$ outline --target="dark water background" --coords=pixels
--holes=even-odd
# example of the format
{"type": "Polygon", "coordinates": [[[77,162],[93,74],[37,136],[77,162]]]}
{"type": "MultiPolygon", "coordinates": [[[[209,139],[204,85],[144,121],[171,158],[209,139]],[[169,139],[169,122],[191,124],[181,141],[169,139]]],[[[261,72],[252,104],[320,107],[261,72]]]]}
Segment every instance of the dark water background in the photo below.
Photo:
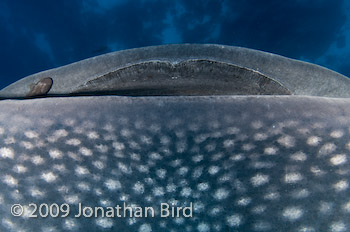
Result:
{"type": "Polygon", "coordinates": [[[323,65],[350,77],[350,1],[344,0],[211,0],[61,0],[56,1],[38,0],[0,0],[0,89],[25,76],[41,71],[109,52],[130,48],[171,43],[213,43],[240,46],[262,50],[323,65]]]}

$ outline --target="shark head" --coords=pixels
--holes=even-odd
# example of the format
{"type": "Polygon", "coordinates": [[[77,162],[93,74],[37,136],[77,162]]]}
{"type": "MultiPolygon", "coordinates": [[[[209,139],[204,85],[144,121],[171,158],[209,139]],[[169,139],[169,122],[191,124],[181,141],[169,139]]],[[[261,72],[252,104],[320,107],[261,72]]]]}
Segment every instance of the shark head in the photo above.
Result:
{"type": "Polygon", "coordinates": [[[349,80],[344,76],[319,66],[249,49],[216,45],[193,45],[185,44],[140,48],[108,54],[29,76],[0,91],[0,96],[5,99],[0,102],[0,194],[1,230],[10,231],[201,231],[348,231],[350,215],[349,179],[350,175],[350,119],[349,80]]]}

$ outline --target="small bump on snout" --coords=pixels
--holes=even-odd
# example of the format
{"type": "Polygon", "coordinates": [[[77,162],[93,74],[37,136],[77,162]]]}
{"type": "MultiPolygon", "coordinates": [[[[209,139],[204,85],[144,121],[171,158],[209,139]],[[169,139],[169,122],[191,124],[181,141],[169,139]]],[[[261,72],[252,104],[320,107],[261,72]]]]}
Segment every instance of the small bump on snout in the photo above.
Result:
{"type": "Polygon", "coordinates": [[[30,90],[29,93],[25,96],[29,97],[42,96],[47,94],[51,88],[53,83],[53,82],[52,78],[48,77],[42,79],[35,84],[30,86],[30,90]]]}

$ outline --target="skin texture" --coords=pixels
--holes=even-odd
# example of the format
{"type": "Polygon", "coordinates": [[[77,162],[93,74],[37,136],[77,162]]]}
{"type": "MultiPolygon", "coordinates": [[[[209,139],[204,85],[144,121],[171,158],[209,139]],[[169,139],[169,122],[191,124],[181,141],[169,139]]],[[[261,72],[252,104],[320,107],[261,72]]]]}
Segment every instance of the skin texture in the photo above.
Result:
{"type": "Polygon", "coordinates": [[[0,170],[2,178],[0,182],[1,215],[0,228],[5,231],[197,231],[336,231],[349,229],[350,212],[348,187],[350,176],[349,156],[350,100],[344,99],[286,96],[158,97],[135,97],[101,96],[97,97],[52,98],[0,102],[0,170]],[[94,218],[74,217],[78,212],[78,204],[95,207],[120,206],[124,203],[144,207],[149,206],[158,209],[161,203],[173,203],[179,206],[187,206],[193,203],[193,217],[161,218],[158,211],[154,218],[94,218]],[[17,203],[27,206],[31,203],[69,204],[71,211],[68,217],[28,218],[28,213],[23,217],[13,217],[10,213],[10,206],[17,203]]]}

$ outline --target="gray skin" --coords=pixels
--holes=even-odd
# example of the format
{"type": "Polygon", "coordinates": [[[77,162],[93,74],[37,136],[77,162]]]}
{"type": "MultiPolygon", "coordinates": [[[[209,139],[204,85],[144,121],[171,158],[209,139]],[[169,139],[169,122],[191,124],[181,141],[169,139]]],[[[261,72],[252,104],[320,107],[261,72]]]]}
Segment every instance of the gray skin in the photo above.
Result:
{"type": "Polygon", "coordinates": [[[37,89],[39,99],[0,100],[0,231],[263,231],[350,231],[350,225],[350,156],[350,101],[345,90],[348,80],[339,74],[318,66],[248,49],[211,45],[168,45],[130,50],[98,57],[28,77],[2,90],[2,97],[34,98],[37,89]],[[178,208],[193,206],[192,216],[187,218],[180,210],[179,217],[162,217],[160,209],[162,202],[178,208]],[[155,212],[154,218],[123,215],[123,204],[137,208],[152,207],[155,212]],[[106,68],[113,57],[119,57],[117,62],[128,63],[132,53],[135,60],[133,64],[118,70],[114,67],[102,72],[102,63],[106,68]],[[97,217],[75,217],[79,212],[79,203],[86,207],[101,207],[97,217]],[[24,213],[18,217],[11,215],[11,207],[14,203],[24,206],[24,213]],[[92,73],[91,62],[100,69],[95,77],[77,78],[78,73],[92,73]],[[71,72],[72,83],[59,92],[56,86],[69,78],[61,74],[71,72]],[[121,206],[119,218],[117,214],[101,217],[101,208],[106,212],[117,205],[121,206]],[[206,60],[197,53],[205,53],[204,47],[210,57],[220,56],[221,60],[206,60]],[[229,63],[228,53],[247,65],[229,63]],[[173,51],[171,60],[183,65],[169,65],[169,49],[173,51]],[[45,213],[45,203],[54,210],[44,219],[45,213]],[[166,85],[162,77],[181,81],[166,85]],[[32,202],[39,207],[34,213],[38,218],[29,217],[34,208],[32,202]],[[146,60],[145,55],[158,58],[157,62],[146,60]],[[315,83],[300,77],[300,73],[311,78],[315,83]],[[63,207],[55,218],[56,205],[63,207]],[[132,95],[128,96],[100,96],[106,94],[132,95]],[[251,68],[258,62],[259,72],[251,68]],[[65,218],[65,209],[69,204],[69,213],[65,218]],[[153,77],[144,79],[139,73],[153,77]],[[209,75],[210,63],[214,73],[209,75]],[[183,84],[194,82],[189,88],[183,84]],[[306,86],[295,86],[301,81],[306,86]],[[241,57],[232,51],[241,51],[241,57]],[[227,80],[232,75],[236,81],[227,80]],[[288,75],[278,79],[281,73],[288,75]],[[211,75],[214,84],[209,84],[211,75]],[[137,81],[128,81],[135,76],[137,81]],[[83,94],[92,96],[70,96],[83,94]],[[184,59],[183,52],[190,61],[184,59]],[[178,78],[172,79],[174,72],[178,78]]]}
{"type": "Polygon", "coordinates": [[[196,44],[183,44],[179,45],[168,45],[148,47],[115,52],[95,57],[54,69],[35,74],[22,79],[0,91],[0,98],[6,98],[27,97],[32,88],[43,79],[49,77],[53,79],[53,85],[46,95],[63,95],[86,94],[95,95],[99,90],[105,93],[115,93],[119,95],[179,95],[248,94],[256,95],[263,94],[284,94],[337,97],[349,97],[350,80],[344,76],[340,74],[319,66],[260,51],[238,47],[207,44],[202,45],[196,44]],[[272,90],[257,92],[256,84],[260,90],[262,85],[271,86],[272,90]],[[214,62],[218,65],[206,65],[198,66],[196,61],[214,62]],[[202,70],[206,66],[213,66],[215,71],[202,70]],[[187,64],[187,69],[180,69],[183,63],[187,64]],[[197,73],[196,78],[190,78],[193,73],[197,73]],[[282,85],[283,91],[275,86],[282,85]],[[245,88],[244,93],[236,90],[245,88]],[[112,88],[106,91],[106,86],[112,88]],[[164,92],[154,90],[165,90],[169,90],[164,92]],[[145,70],[146,66],[152,70],[145,70]],[[163,73],[158,67],[162,67],[163,73]],[[235,83],[237,79],[241,81],[235,83]],[[158,71],[155,75],[154,70],[158,71]],[[225,74],[230,73],[228,77],[225,74]]]}

